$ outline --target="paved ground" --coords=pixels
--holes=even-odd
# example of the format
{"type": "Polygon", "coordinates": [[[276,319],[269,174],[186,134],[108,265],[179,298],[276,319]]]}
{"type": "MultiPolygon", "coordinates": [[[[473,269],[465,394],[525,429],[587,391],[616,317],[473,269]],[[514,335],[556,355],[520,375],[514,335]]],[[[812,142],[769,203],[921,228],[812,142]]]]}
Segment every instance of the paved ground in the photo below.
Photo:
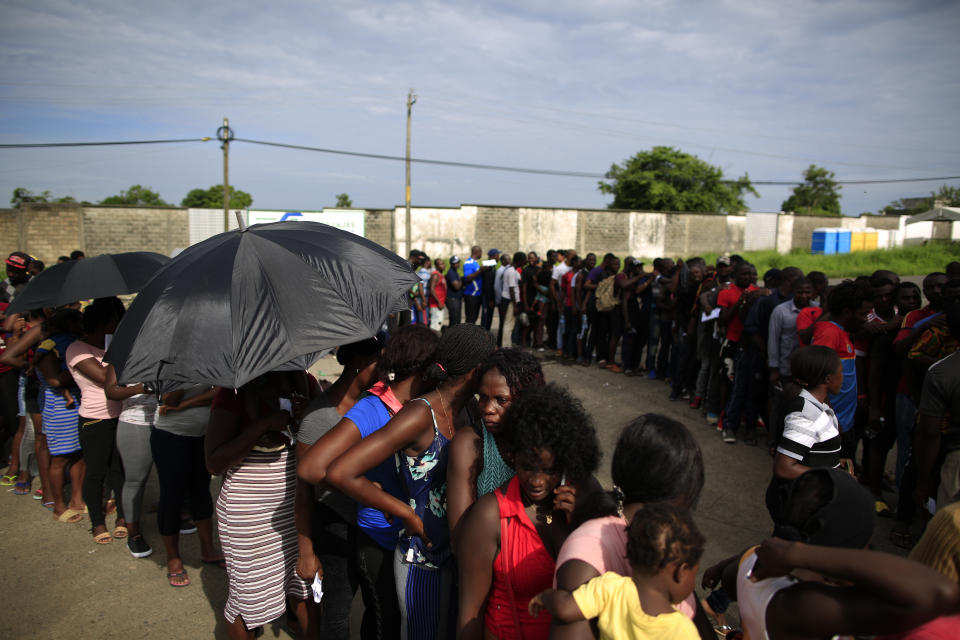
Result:
{"type": "MultiPolygon", "coordinates": [[[[5,586],[0,609],[0,637],[74,638],[79,637],[117,638],[226,637],[222,622],[222,609],[226,595],[226,578],[224,570],[200,564],[196,535],[182,537],[183,559],[193,584],[179,590],[166,586],[164,556],[159,549],[149,559],[133,560],[123,543],[95,546],[85,524],[56,524],[39,502],[4,491],[0,495],[0,565],[5,586]]],[[[771,462],[765,448],[723,444],[716,431],[682,402],[669,402],[665,383],[616,375],[594,367],[566,366],[545,359],[544,366],[548,379],[567,385],[578,395],[596,422],[604,455],[598,477],[609,487],[609,459],[621,426],[643,412],[661,412],[685,423],[701,443],[706,466],[706,487],[695,515],[709,542],[701,568],[763,539],[772,529],[762,500],[770,475],[771,462]]],[[[160,546],[154,512],[144,516],[145,535],[152,544],[160,546]]],[[[886,542],[890,522],[878,519],[876,545],[883,550],[895,550],[886,542]]],[[[336,375],[336,363],[327,357],[314,369],[327,376],[336,375]]],[[[148,487],[144,505],[156,505],[158,492],[154,477],[148,487]]],[[[289,637],[278,623],[267,629],[264,637],[289,637]]]]}

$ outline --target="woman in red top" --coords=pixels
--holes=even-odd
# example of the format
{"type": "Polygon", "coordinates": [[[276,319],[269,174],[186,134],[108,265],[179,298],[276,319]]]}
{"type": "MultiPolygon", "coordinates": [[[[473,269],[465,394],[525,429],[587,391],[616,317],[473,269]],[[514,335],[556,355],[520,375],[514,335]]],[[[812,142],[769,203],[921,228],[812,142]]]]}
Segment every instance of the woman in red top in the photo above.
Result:
{"type": "Polygon", "coordinates": [[[446,319],[446,313],[445,309],[447,293],[447,283],[444,276],[445,264],[441,258],[436,258],[433,262],[434,267],[431,273],[428,304],[430,308],[430,328],[439,332],[444,324],[446,319]]]}
{"type": "Polygon", "coordinates": [[[548,385],[530,393],[523,393],[508,410],[504,418],[514,433],[517,475],[504,486],[480,498],[465,515],[458,559],[460,574],[458,638],[466,640],[492,637],[507,640],[547,639],[550,626],[549,616],[531,617],[527,610],[530,599],[543,589],[551,587],[557,554],[571,527],[570,518],[574,505],[577,485],[589,480],[598,463],[599,451],[595,429],[580,403],[564,389],[555,385],[548,385]]]}

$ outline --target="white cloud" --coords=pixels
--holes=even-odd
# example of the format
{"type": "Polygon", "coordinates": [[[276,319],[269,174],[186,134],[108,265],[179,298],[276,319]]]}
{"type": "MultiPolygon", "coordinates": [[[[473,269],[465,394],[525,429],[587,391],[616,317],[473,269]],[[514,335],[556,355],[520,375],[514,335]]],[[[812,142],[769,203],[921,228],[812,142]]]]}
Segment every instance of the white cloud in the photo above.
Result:
{"type": "MultiPolygon", "coordinates": [[[[406,89],[415,87],[420,98],[414,109],[414,154],[455,160],[598,171],[654,143],[678,146],[723,167],[729,176],[749,172],[753,178],[797,178],[810,161],[829,165],[841,178],[917,174],[906,169],[960,172],[960,133],[954,125],[960,94],[954,63],[960,58],[960,8],[952,2],[770,2],[734,0],[717,3],[546,0],[476,3],[431,0],[400,2],[162,3],[153,7],[105,0],[98,2],[5,2],[0,32],[0,134],[5,140],[104,139],[211,134],[225,114],[242,137],[401,155],[406,89]]],[[[384,207],[398,202],[403,168],[390,163],[236,146],[238,184],[257,184],[257,206],[312,206],[319,188],[356,191],[355,201],[384,207]],[[269,181],[256,173],[269,166],[269,181]]],[[[58,151],[37,152],[21,163],[22,152],[0,151],[0,192],[21,186],[81,183],[104,191],[82,196],[96,199],[157,174],[171,195],[217,178],[217,153],[202,147],[172,155],[146,156],[144,163],[103,160],[82,172],[58,151]]],[[[501,175],[417,166],[418,195],[433,204],[455,204],[462,200],[602,206],[594,182],[501,175]]],[[[848,189],[842,203],[849,212],[880,208],[888,191],[848,189]]],[[[783,193],[766,188],[754,208],[777,209],[783,193]]],[[[904,196],[927,192],[929,184],[898,186],[904,196]]]]}

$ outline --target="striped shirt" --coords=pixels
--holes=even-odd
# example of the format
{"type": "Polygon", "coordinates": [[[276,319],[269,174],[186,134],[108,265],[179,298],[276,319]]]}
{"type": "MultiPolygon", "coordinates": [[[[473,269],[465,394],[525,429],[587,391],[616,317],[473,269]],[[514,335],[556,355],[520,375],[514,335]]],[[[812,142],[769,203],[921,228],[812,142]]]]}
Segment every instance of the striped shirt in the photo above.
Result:
{"type": "Polygon", "coordinates": [[[783,430],[777,451],[782,454],[799,461],[805,466],[818,468],[839,466],[841,442],[838,420],[833,410],[813,397],[805,388],[788,405],[783,430]]]}

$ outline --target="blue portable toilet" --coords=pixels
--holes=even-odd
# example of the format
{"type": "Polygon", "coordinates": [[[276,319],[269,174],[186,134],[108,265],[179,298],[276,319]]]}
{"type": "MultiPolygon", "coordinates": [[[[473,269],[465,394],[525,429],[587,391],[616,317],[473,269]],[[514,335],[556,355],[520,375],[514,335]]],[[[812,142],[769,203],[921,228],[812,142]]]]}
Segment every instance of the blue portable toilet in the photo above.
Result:
{"type": "Polygon", "coordinates": [[[811,253],[815,254],[828,255],[837,253],[837,245],[838,233],[836,228],[819,228],[814,230],[812,234],[811,253]]]}
{"type": "Polygon", "coordinates": [[[837,247],[836,252],[839,254],[851,253],[852,235],[851,230],[847,229],[837,229],[837,247]]]}

